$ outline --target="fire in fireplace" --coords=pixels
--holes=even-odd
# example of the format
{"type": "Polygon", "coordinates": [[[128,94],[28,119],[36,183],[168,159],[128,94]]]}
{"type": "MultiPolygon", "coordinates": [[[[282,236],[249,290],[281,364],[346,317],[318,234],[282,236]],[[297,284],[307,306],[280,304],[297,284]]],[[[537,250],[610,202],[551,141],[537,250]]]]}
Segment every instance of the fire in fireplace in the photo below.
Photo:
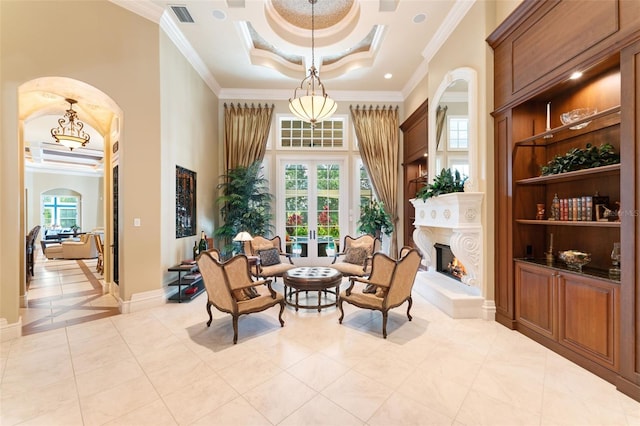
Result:
{"type": "Polygon", "coordinates": [[[467,274],[464,265],[456,258],[448,245],[437,243],[433,245],[436,249],[436,271],[462,282],[462,277],[467,274]]]}

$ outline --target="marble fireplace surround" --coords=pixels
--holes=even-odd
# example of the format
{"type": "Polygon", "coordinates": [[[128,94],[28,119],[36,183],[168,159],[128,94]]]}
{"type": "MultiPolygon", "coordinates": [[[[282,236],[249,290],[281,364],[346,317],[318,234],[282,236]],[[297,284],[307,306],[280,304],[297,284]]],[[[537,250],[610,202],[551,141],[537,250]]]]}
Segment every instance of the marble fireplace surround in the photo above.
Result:
{"type": "Polygon", "coordinates": [[[483,192],[463,192],[443,195],[426,200],[412,199],[411,203],[415,206],[415,215],[413,239],[423,254],[422,264],[429,270],[420,273],[417,281],[423,284],[424,296],[439,308],[454,318],[476,318],[493,319],[495,311],[494,303],[485,299],[486,288],[483,282],[483,233],[481,217],[483,192]],[[465,267],[467,273],[460,282],[435,271],[436,253],[434,243],[448,244],[453,253],[465,267]]]}

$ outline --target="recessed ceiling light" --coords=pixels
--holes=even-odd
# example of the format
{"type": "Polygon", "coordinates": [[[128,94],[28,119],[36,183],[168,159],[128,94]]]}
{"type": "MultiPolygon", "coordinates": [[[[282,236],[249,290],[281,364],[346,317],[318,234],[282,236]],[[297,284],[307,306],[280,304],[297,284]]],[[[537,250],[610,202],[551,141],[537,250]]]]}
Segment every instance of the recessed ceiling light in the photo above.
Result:
{"type": "Polygon", "coordinates": [[[583,73],[579,71],[575,71],[577,72],[572,73],[570,77],[570,79],[574,80],[579,78],[582,77],[583,73]]]}
{"type": "Polygon", "coordinates": [[[390,79],[394,76],[390,73],[385,73],[384,76],[385,79],[390,79]]]}
{"type": "Polygon", "coordinates": [[[215,11],[214,9],[212,13],[214,17],[215,18],[219,20],[223,20],[226,19],[226,14],[224,11],[217,9],[215,11]]]}
{"type": "Polygon", "coordinates": [[[420,14],[415,15],[413,19],[413,22],[417,24],[420,23],[424,22],[426,19],[426,14],[422,13],[418,13],[420,14]]]}

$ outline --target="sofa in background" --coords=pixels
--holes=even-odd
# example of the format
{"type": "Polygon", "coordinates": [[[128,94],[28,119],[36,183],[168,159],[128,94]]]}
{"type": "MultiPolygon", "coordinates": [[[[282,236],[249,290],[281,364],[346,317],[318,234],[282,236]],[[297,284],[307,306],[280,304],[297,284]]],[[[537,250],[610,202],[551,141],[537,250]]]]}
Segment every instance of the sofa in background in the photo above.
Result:
{"type": "Polygon", "coordinates": [[[60,243],[48,245],[43,252],[48,259],[90,259],[98,257],[98,253],[93,232],[79,235],[79,240],[65,240],[60,243]]]}

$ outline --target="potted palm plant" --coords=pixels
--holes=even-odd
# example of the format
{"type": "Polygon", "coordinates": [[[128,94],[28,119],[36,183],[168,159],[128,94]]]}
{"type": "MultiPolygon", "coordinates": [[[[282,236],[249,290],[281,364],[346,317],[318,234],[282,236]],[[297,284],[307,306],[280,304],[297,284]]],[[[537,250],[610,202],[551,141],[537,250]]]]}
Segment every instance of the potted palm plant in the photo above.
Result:
{"type": "Polygon", "coordinates": [[[221,177],[223,181],[217,186],[221,193],[216,201],[221,207],[221,213],[223,224],[214,231],[214,235],[218,240],[218,246],[223,257],[230,257],[234,252],[233,238],[241,231],[245,231],[253,235],[269,235],[272,229],[271,218],[271,204],[273,197],[269,190],[268,180],[263,175],[261,162],[255,162],[246,168],[242,166],[228,170],[226,174],[221,177]]]}

